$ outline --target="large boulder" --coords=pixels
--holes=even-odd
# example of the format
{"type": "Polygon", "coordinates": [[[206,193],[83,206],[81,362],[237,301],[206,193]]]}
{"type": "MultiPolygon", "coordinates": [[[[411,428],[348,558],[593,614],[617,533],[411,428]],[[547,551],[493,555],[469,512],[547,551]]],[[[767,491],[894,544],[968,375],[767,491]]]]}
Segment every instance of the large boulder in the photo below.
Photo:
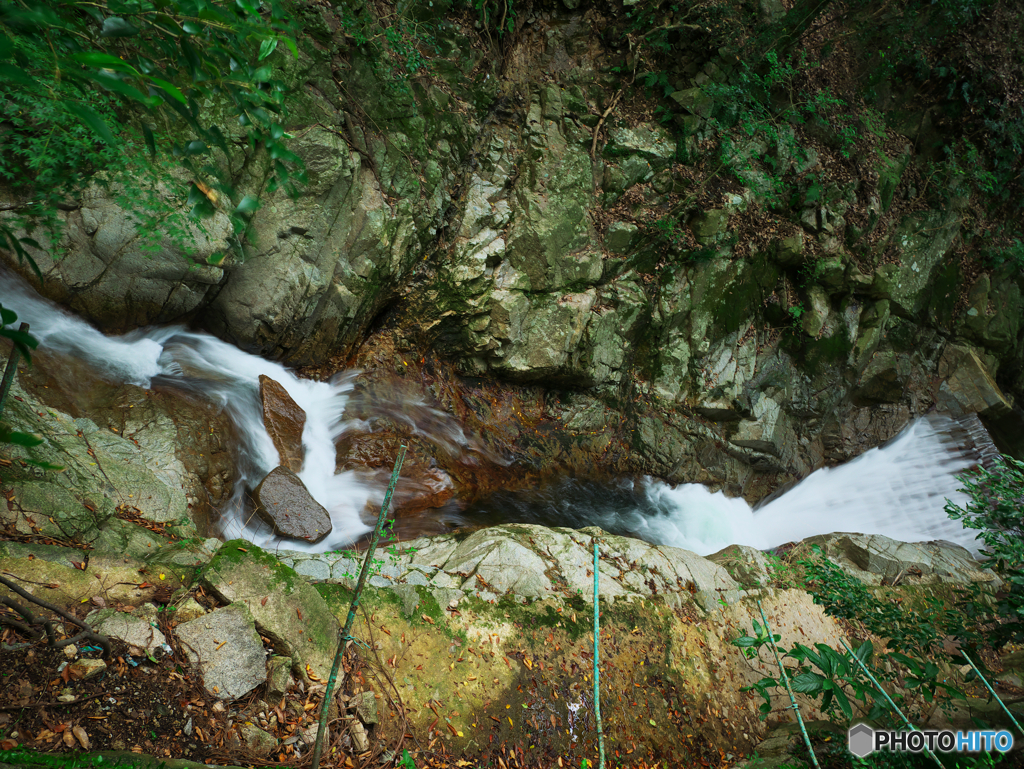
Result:
{"type": "MultiPolygon", "coordinates": [[[[244,605],[253,618],[260,633],[270,640],[276,653],[290,658],[293,669],[307,680],[311,677],[326,679],[331,669],[340,625],[316,589],[291,569],[269,554],[243,540],[232,540],[223,545],[203,574],[203,584],[221,600],[244,605]]],[[[201,623],[209,620],[208,616],[194,621],[201,623]]]]}
{"type": "Polygon", "coordinates": [[[4,469],[4,487],[10,489],[8,504],[0,506],[0,520],[23,535],[39,534],[70,543],[89,545],[97,549],[129,555],[151,555],[165,540],[150,528],[129,521],[142,519],[161,524],[179,523],[194,535],[189,515],[190,503],[180,480],[156,466],[177,464],[171,439],[167,454],[148,454],[140,444],[123,436],[119,428],[101,427],[90,419],[74,417],[42,404],[15,381],[4,416],[14,428],[41,435],[43,443],[28,450],[8,445],[0,450],[12,465],[4,469]],[[46,463],[63,471],[45,471],[22,462],[26,460],[46,463]]]}
{"type": "Polygon", "coordinates": [[[281,466],[295,473],[301,472],[304,456],[302,434],[306,419],[306,415],[281,384],[262,373],[259,378],[264,425],[279,455],[281,466]]]}
{"type": "Polygon", "coordinates": [[[176,637],[192,664],[198,667],[202,674],[204,687],[211,695],[220,699],[237,699],[265,682],[267,676],[266,653],[251,614],[244,603],[235,603],[199,618],[178,625],[175,629],[176,637]]]}
{"type": "Polygon", "coordinates": [[[985,583],[1000,584],[999,578],[975,559],[968,550],[958,545],[943,541],[908,543],[900,542],[885,536],[850,533],[834,533],[805,539],[801,544],[808,546],[818,545],[824,554],[846,571],[866,584],[873,585],[882,584],[883,580],[898,580],[920,584],[949,583],[985,583]]]}
{"type": "MultiPolygon", "coordinates": [[[[219,213],[201,226],[182,217],[186,229],[181,239],[161,238],[157,247],[140,233],[135,213],[121,206],[115,199],[123,190],[92,187],[82,195],[75,209],[58,215],[64,221],[60,241],[52,250],[32,249],[31,253],[43,275],[41,290],[46,297],[66,305],[106,329],[121,332],[140,326],[174,321],[201,309],[216,296],[224,280],[224,270],[206,263],[208,258],[225,247],[233,230],[226,214],[219,213]]],[[[31,280],[34,276],[27,264],[17,259],[12,252],[4,251],[0,259],[31,280]]]]}
{"type": "Polygon", "coordinates": [[[305,540],[312,543],[318,542],[331,532],[332,526],[329,512],[312,497],[300,478],[289,469],[279,466],[270,472],[255,489],[254,494],[257,515],[273,527],[274,532],[281,536],[305,540]]]}

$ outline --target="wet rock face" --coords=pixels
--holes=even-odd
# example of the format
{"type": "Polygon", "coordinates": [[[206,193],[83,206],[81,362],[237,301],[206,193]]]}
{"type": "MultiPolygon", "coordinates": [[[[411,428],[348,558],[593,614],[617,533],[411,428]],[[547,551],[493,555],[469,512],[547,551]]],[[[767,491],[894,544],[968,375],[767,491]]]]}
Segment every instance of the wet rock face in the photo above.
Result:
{"type": "Polygon", "coordinates": [[[264,423],[268,433],[280,457],[281,466],[297,474],[302,468],[304,453],[302,442],[302,434],[306,419],[306,414],[295,402],[281,384],[265,375],[260,375],[259,380],[264,423]]]}
{"type": "Polygon", "coordinates": [[[310,494],[301,480],[294,472],[283,467],[277,467],[263,479],[254,492],[256,511],[260,518],[270,524],[278,535],[317,543],[333,530],[328,512],[310,494]]]}
{"type": "Polygon", "coordinates": [[[206,513],[230,492],[233,469],[228,447],[234,435],[227,417],[212,406],[171,391],[148,390],[132,385],[113,386],[62,356],[40,352],[16,378],[3,416],[16,429],[40,434],[45,442],[33,450],[35,458],[63,468],[62,472],[35,473],[17,463],[3,478],[14,492],[0,519],[22,534],[35,531],[65,542],[85,543],[125,555],[149,555],[161,540],[153,531],[124,519],[135,517],[177,528],[177,534],[187,538],[203,533],[206,513]]]}

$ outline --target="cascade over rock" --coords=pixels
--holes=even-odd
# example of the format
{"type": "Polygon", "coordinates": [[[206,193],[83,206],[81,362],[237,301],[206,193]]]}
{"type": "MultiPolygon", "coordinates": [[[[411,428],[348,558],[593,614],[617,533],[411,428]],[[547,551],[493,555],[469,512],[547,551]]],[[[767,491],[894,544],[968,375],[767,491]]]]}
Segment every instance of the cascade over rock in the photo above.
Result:
{"type": "Polygon", "coordinates": [[[263,419],[267,432],[279,454],[282,466],[294,473],[301,472],[304,454],[302,443],[302,433],[306,418],[306,414],[295,402],[282,385],[262,373],[259,377],[260,393],[263,412],[263,419]]]}

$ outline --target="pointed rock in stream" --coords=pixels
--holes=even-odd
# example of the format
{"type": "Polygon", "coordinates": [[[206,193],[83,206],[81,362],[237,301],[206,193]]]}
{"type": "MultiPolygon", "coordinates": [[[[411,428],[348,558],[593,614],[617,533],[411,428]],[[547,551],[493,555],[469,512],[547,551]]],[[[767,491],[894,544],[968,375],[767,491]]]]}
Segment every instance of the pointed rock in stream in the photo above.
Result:
{"type": "Polygon", "coordinates": [[[269,473],[254,490],[257,515],[273,527],[275,533],[281,536],[305,540],[312,543],[320,542],[332,529],[330,514],[310,494],[300,478],[293,472],[284,467],[279,466],[269,473]]]}
{"type": "Polygon", "coordinates": [[[281,466],[296,473],[301,471],[304,459],[304,452],[302,438],[306,415],[302,408],[298,406],[281,384],[267,376],[260,374],[259,379],[264,423],[268,434],[279,454],[281,466]]]}

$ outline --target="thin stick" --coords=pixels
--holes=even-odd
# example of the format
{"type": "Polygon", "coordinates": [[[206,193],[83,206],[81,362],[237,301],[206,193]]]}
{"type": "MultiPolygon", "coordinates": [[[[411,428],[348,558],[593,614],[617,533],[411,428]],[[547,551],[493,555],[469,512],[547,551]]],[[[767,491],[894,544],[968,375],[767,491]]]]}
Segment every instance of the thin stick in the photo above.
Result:
{"type": "Polygon", "coordinates": [[[360,596],[369,573],[374,553],[380,538],[390,501],[397,482],[407,449],[406,445],[402,444],[399,451],[368,550],[367,550],[345,624],[339,636],[339,642],[322,702],[317,733],[312,758],[312,769],[319,769],[324,737],[326,731],[331,698],[345,649],[349,640],[353,640],[350,635],[359,604],[360,596]]]}
{"type": "Polygon", "coordinates": [[[820,768],[814,752],[807,732],[786,671],[779,655],[777,647],[761,605],[760,599],[757,604],[777,662],[781,672],[785,686],[790,698],[792,704],[792,708],[795,712],[805,744],[811,757],[814,766],[820,768]]]}
{"type": "MultiPolygon", "coordinates": [[[[843,646],[851,655],[861,668],[875,687],[882,693],[891,706],[900,717],[906,726],[912,731],[918,731],[907,719],[860,658],[856,655],[844,641],[839,639],[843,646]]],[[[927,744],[924,744],[924,750],[940,767],[944,767],[937,755],[928,748],[927,744]]]]}
{"type": "Polygon", "coordinates": [[[1024,731],[998,695],[997,695],[992,687],[972,660],[967,655],[965,652],[961,651],[961,655],[966,659],[993,696],[998,702],[1018,731],[1024,733],[1024,731]]]}
{"type": "Polygon", "coordinates": [[[598,559],[599,555],[598,544],[595,538],[594,548],[594,639],[593,677],[594,685],[594,699],[599,749],[599,769],[604,769],[605,761],[605,752],[600,704],[599,681],[599,573],[598,559]]]}

